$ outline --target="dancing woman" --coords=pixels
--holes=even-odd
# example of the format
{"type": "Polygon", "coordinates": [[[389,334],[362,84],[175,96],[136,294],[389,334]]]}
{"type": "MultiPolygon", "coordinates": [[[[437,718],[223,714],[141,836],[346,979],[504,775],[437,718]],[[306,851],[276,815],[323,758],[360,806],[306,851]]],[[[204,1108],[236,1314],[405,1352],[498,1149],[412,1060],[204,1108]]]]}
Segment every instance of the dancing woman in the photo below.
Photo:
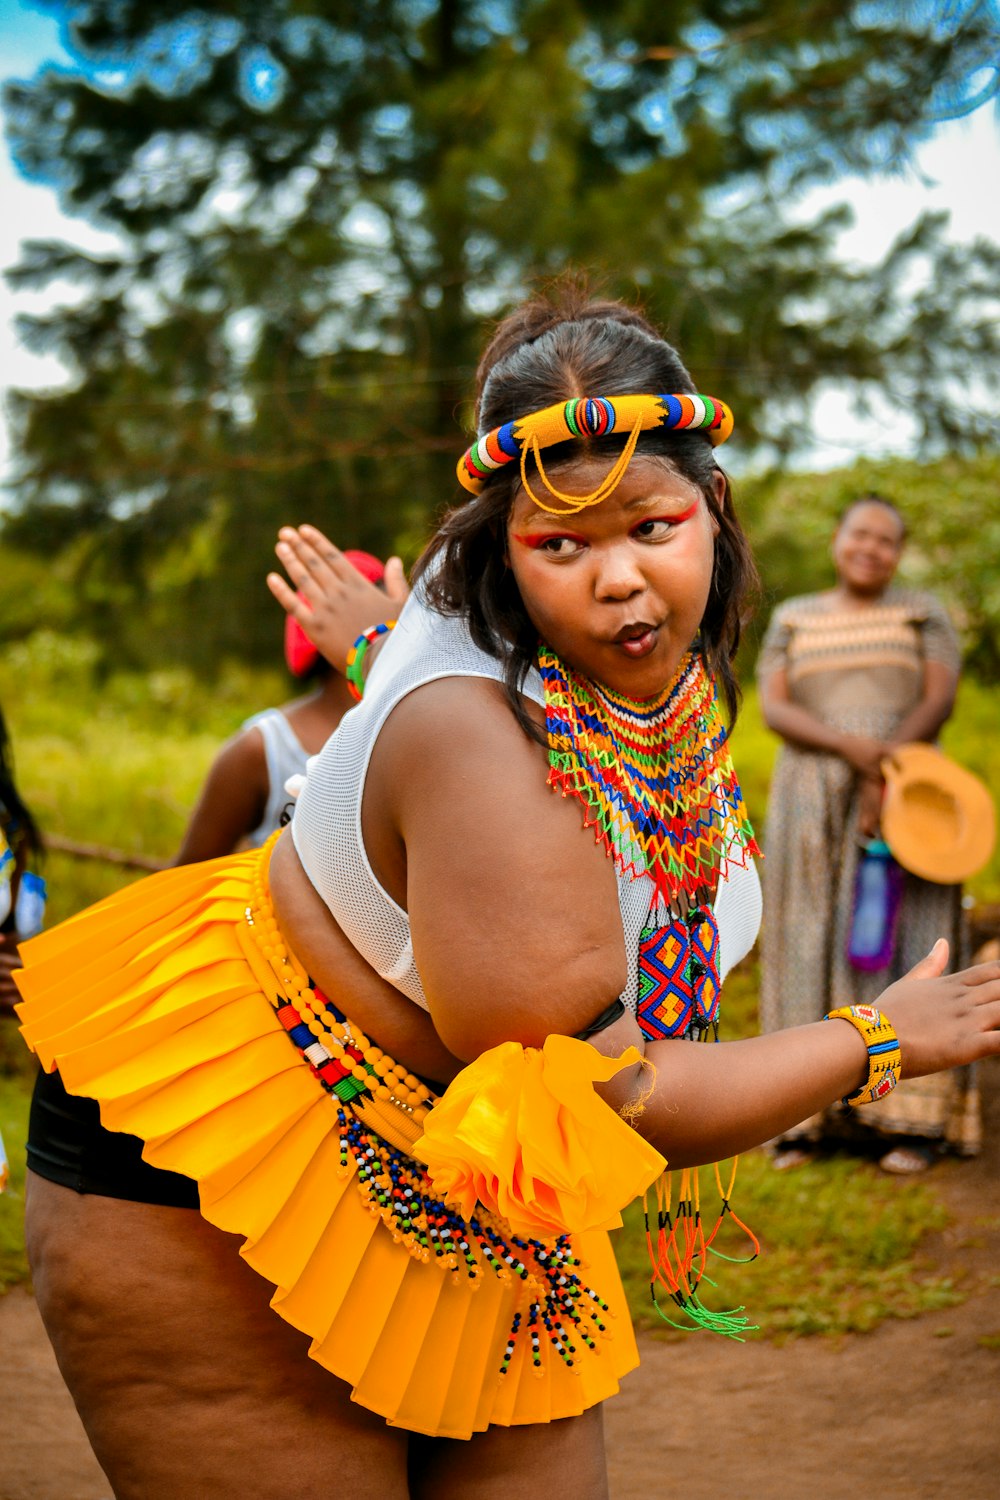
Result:
{"type": "MultiPolygon", "coordinates": [[[[42,1311],[87,1429],[118,1496],[351,1494],[489,1500],[561,1490],[591,1500],[606,1494],[600,1405],[638,1358],[606,1233],[625,1203],[671,1168],[717,1160],[775,1135],[839,1096],[874,1097],[904,1071],[917,1075],[1000,1050],[1000,965],[945,978],[946,944],[864,1013],[747,1041],[711,1045],[723,973],[752,943],[759,912],[753,841],[727,751],[715,690],[733,707],[732,660],[751,562],[714,449],[732,424],[723,402],[699,396],[678,356],[638,314],[615,303],[523,307],[500,327],[479,369],[478,439],[459,465],[467,499],[445,519],[418,568],[416,589],[392,634],[369,617],[350,669],[363,698],[310,769],[291,827],[272,848],[158,876],[110,899],[28,948],[22,1014],[27,1039],[72,1092],[99,1097],[106,1127],[142,1136],[148,1160],[198,1181],[201,1212],[77,1195],[35,1177],[28,1225],[42,1311]],[[253,1279],[274,1289],[269,1315],[253,1279]]],[[[323,651],[358,634],[336,602],[318,607],[341,558],[290,532],[280,555],[313,608],[311,632],[323,651]]],[[[711,1322],[697,1293],[697,1246],[685,1265],[664,1257],[678,1312],[711,1322]]]]}

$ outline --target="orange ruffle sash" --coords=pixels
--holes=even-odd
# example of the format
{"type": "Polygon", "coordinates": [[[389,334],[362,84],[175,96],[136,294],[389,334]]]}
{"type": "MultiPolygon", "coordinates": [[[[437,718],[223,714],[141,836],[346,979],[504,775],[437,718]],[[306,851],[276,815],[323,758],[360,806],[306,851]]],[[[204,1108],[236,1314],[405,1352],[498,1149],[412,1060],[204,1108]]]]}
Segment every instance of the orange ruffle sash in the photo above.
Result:
{"type": "Polygon", "coordinates": [[[617,1060],[604,1057],[585,1042],[553,1034],[541,1049],[526,1049],[511,1041],[493,1048],[461,1071],[428,1117],[413,1153],[426,1163],[435,1188],[467,1218],[479,1202],[498,1212],[519,1235],[542,1238],[621,1226],[620,1209],[642,1193],[667,1167],[664,1159],[601,1100],[590,1085],[608,1080],[625,1067],[640,1062],[640,1053],[631,1046],[617,1060]]]}

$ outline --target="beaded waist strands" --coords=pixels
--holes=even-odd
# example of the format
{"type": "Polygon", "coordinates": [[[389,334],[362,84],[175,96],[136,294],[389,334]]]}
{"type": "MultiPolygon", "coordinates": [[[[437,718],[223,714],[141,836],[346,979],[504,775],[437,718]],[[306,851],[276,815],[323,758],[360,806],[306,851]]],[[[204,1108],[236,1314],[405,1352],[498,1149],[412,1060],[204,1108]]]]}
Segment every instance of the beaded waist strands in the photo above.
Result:
{"type": "MultiPolygon", "coordinates": [[[[650,878],[653,891],[649,915],[640,937],[635,1015],[646,1040],[718,1038],[720,997],[719,936],[711,895],[730,868],[759,853],[730,754],[714,682],[699,653],[689,652],[659,697],[636,702],[579,676],[543,644],[538,658],[545,696],[551,786],[583,803],[586,820],[622,875],[650,878]]],[[[722,1207],[708,1235],[702,1223],[698,1173],[682,1173],[676,1204],[669,1174],[658,1184],[656,1214],[646,1200],[646,1230],[652,1268],[652,1297],[662,1317],[672,1323],[657,1299],[663,1289],[691,1322],[737,1338],[747,1321],[739,1312],[711,1312],[702,1305],[696,1288],[705,1275],[706,1258],[727,1215],[749,1236],[755,1257],[758,1242],[731,1210],[730,1199],[735,1177],[735,1162],[725,1189],[717,1165],[714,1173],[722,1207]]]]}
{"type": "Polygon", "coordinates": [[[609,1303],[577,1273],[582,1269],[567,1234],[547,1242],[514,1234],[506,1221],[480,1206],[469,1218],[460,1217],[433,1189],[427,1170],[411,1155],[429,1111],[437,1101],[433,1091],[364,1035],[308,978],[282,941],[265,882],[266,853],[254,878],[252,901],[245,913],[247,929],[272,978],[264,993],[272,994],[276,1017],[337,1108],[341,1175],[355,1173],[357,1186],[371,1214],[379,1219],[413,1259],[426,1263],[436,1259],[459,1282],[476,1291],[481,1278],[490,1274],[503,1283],[521,1283],[525,1294],[514,1314],[498,1369],[505,1376],[521,1340],[530,1345],[530,1363],[540,1375],[546,1358],[555,1356],[570,1370],[608,1333],[609,1303]]]}

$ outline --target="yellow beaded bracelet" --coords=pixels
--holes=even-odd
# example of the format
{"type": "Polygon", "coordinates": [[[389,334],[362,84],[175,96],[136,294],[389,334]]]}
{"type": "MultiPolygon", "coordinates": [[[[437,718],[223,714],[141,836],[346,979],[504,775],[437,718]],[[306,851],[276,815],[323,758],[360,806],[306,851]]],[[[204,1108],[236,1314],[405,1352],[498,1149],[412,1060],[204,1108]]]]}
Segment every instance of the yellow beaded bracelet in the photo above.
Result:
{"type": "Polygon", "coordinates": [[[887,1096],[901,1079],[901,1055],[899,1041],[889,1021],[876,1007],[862,1004],[842,1007],[829,1013],[824,1019],[843,1019],[855,1027],[864,1039],[868,1051],[869,1071],[867,1081],[852,1094],[844,1097],[843,1103],[858,1106],[876,1101],[887,1096]]]}

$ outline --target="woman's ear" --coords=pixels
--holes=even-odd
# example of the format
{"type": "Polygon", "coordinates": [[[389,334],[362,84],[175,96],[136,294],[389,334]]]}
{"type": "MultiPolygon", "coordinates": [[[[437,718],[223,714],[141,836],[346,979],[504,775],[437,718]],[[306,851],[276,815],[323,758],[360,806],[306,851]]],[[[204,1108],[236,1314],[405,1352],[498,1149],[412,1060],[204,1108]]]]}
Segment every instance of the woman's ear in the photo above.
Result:
{"type": "MultiPolygon", "coordinates": [[[[726,476],[720,469],[716,468],[713,473],[711,483],[715,501],[715,507],[720,514],[724,508],[727,485],[726,476]]],[[[720,530],[720,525],[716,511],[709,507],[709,513],[713,537],[718,537],[720,530]]]]}

